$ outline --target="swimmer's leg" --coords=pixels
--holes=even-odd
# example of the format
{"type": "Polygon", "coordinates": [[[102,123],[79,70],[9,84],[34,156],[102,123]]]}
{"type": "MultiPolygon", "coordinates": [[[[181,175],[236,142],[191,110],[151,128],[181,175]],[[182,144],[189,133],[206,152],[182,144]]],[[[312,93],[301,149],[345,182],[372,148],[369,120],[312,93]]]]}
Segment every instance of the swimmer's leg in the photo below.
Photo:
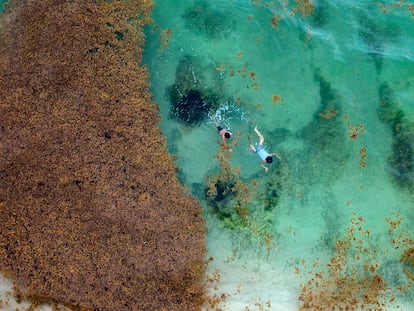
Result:
{"type": "Polygon", "coordinates": [[[264,143],[264,137],[258,130],[256,125],[254,129],[259,138],[259,144],[263,145],[264,143]]]}

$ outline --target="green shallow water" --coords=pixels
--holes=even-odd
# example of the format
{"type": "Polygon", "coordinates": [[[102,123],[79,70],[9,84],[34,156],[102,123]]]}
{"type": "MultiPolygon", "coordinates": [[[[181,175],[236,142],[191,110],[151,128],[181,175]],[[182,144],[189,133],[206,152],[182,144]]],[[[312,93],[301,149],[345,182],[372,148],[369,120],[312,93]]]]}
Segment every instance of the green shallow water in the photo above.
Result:
{"type": "Polygon", "coordinates": [[[414,271],[409,264],[400,262],[402,250],[413,246],[393,243],[391,239],[401,234],[413,240],[414,146],[414,20],[406,4],[396,5],[390,2],[361,1],[318,1],[312,15],[304,16],[293,1],[182,1],[157,1],[153,14],[154,24],[146,28],[145,62],[150,71],[153,97],[160,107],[161,126],[168,140],[170,151],[176,155],[180,179],[201,202],[208,227],[207,242],[210,276],[220,276],[219,281],[210,282],[210,296],[225,294],[226,298],[218,306],[206,306],[206,309],[241,310],[298,310],[303,303],[299,300],[301,288],[317,271],[327,273],[326,263],[337,254],[335,250],[336,240],[351,242],[342,273],[349,276],[353,267],[362,279],[363,264],[378,265],[377,273],[386,283],[396,301],[385,303],[385,310],[414,310],[414,291],[410,289],[402,293],[394,288],[411,282],[403,270],[414,271]],[[184,89],[198,89],[212,106],[208,113],[217,117],[221,124],[234,132],[231,155],[219,149],[220,138],[213,123],[208,116],[196,125],[185,124],[171,115],[171,88],[173,84],[184,89]],[[248,151],[248,144],[258,141],[253,129],[256,125],[264,135],[266,149],[280,154],[283,159],[271,164],[267,173],[259,166],[260,158],[248,151]],[[224,192],[222,196],[206,196],[207,183],[220,173],[218,153],[226,158],[235,170],[217,185],[224,192]],[[389,232],[391,220],[402,219],[401,224],[389,232]],[[348,235],[350,228],[362,233],[354,239],[348,235]],[[241,214],[234,207],[237,203],[247,215],[241,214]],[[235,191],[236,181],[242,190],[235,191]]]}
{"type": "Polygon", "coordinates": [[[4,9],[4,4],[9,0],[0,0],[0,14],[4,9]]]}

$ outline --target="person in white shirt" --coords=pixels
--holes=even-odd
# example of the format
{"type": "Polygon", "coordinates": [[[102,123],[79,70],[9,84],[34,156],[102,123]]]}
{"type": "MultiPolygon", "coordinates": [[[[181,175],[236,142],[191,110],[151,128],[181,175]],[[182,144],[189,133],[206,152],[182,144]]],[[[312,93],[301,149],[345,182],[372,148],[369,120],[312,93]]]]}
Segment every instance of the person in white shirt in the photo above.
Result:
{"type": "Polygon", "coordinates": [[[260,164],[263,169],[267,172],[269,168],[267,167],[266,167],[265,163],[270,164],[273,162],[273,156],[275,156],[279,159],[282,159],[281,158],[278,154],[274,153],[270,153],[264,149],[264,136],[258,131],[257,126],[254,129],[259,138],[259,142],[255,146],[251,145],[249,147],[250,151],[255,152],[260,158],[262,160],[260,164]]]}

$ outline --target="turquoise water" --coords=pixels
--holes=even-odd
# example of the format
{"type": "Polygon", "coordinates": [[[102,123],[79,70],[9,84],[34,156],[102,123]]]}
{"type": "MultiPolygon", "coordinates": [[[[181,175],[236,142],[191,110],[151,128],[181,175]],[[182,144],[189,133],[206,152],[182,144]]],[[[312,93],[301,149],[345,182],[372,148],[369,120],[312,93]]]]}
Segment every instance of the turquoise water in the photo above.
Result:
{"type": "MultiPolygon", "coordinates": [[[[385,310],[414,310],[414,289],[399,291],[396,287],[412,283],[406,271],[414,272],[412,265],[400,261],[402,251],[413,247],[414,139],[414,18],[407,3],[386,1],[316,1],[313,13],[308,16],[296,6],[302,1],[181,1],[157,1],[153,14],[154,24],[146,28],[145,62],[150,71],[153,97],[160,107],[161,127],[167,137],[170,151],[177,156],[180,179],[201,202],[208,227],[207,241],[208,255],[212,260],[208,265],[210,296],[221,301],[207,306],[205,310],[299,310],[303,302],[299,299],[302,285],[310,281],[314,290],[341,292],[336,282],[339,275],[356,275],[356,284],[365,276],[364,265],[375,265],[377,274],[386,282],[387,290],[381,292],[385,310]],[[186,104],[189,97],[210,107],[193,116],[201,118],[192,124],[178,118],[170,105],[181,96],[186,104]],[[254,126],[264,135],[266,151],[278,153],[282,159],[270,164],[267,174],[260,166],[260,159],[248,150],[249,144],[257,142],[254,126]],[[338,275],[324,278],[318,285],[311,280],[315,273],[329,274],[328,260],[339,257],[344,260],[338,275]],[[212,116],[235,134],[229,144],[232,152],[221,146],[212,116]],[[350,242],[344,257],[335,250],[336,240],[350,242]],[[206,195],[209,181],[218,193],[206,195]],[[186,96],[188,90],[197,90],[199,96],[186,96]]],[[[329,310],[323,298],[318,310],[329,310]]]]}
{"type": "Polygon", "coordinates": [[[4,4],[9,0],[0,0],[0,14],[4,9],[4,4]]]}

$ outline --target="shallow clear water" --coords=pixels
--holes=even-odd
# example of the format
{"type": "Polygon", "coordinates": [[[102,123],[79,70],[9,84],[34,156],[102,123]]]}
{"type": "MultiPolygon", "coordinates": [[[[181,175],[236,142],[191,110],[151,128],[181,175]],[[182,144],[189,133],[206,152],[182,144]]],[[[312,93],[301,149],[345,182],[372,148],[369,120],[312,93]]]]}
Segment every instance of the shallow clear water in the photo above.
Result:
{"type": "Polygon", "coordinates": [[[402,269],[413,269],[410,265],[400,262],[402,248],[412,247],[414,216],[413,196],[414,190],[413,153],[414,135],[414,19],[405,3],[365,1],[316,1],[313,13],[308,16],[296,6],[302,1],[160,1],[156,2],[153,16],[154,24],[147,28],[145,60],[150,72],[154,99],[160,106],[161,126],[167,137],[170,151],[176,155],[181,179],[201,201],[208,226],[207,244],[208,256],[213,258],[209,265],[211,296],[222,296],[221,304],[206,306],[206,309],[241,310],[298,310],[302,303],[299,299],[301,288],[317,272],[327,273],[326,262],[339,255],[335,250],[336,241],[351,241],[346,256],[346,268],[359,270],[365,264],[378,265],[377,274],[383,278],[396,297],[394,302],[386,302],[386,310],[414,310],[414,291],[395,292],[395,286],[411,282],[402,269]],[[195,126],[187,124],[171,114],[171,85],[181,90],[196,89],[207,97],[214,93],[210,115],[216,115],[221,124],[235,133],[231,142],[232,153],[219,148],[220,139],[214,124],[208,116],[195,126]],[[271,164],[267,173],[259,166],[260,158],[248,151],[248,144],[258,142],[254,129],[255,125],[265,136],[265,149],[279,153],[282,159],[271,164]],[[396,248],[391,238],[405,233],[409,244],[396,248]],[[208,181],[216,185],[221,195],[205,195],[208,181]],[[403,219],[395,230],[388,231],[395,219],[403,219]],[[361,235],[355,238],[349,234],[355,226],[361,235]],[[221,172],[217,154],[224,157],[221,172]],[[229,163],[236,171],[223,171],[229,163]],[[364,244],[366,250],[357,247],[364,244]]]}

